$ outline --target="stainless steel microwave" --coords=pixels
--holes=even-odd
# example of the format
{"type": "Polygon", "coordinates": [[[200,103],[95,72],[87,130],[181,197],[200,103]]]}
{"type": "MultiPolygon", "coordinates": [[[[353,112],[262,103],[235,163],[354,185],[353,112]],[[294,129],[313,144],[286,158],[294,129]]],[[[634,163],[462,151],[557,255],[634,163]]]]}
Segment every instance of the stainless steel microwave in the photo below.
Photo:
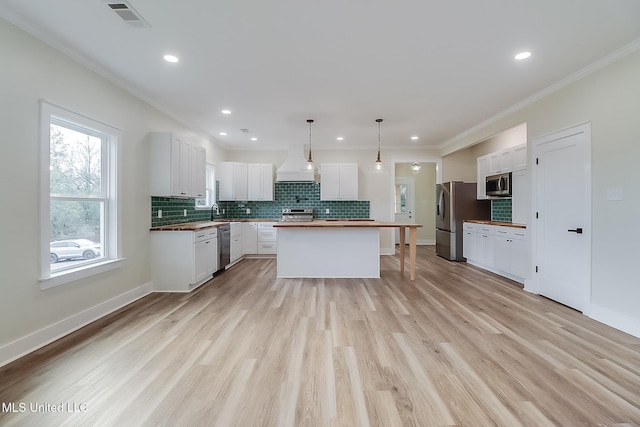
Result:
{"type": "Polygon", "coordinates": [[[486,177],[486,182],[485,186],[486,192],[487,197],[512,197],[512,173],[502,173],[504,174],[491,175],[486,177]]]}

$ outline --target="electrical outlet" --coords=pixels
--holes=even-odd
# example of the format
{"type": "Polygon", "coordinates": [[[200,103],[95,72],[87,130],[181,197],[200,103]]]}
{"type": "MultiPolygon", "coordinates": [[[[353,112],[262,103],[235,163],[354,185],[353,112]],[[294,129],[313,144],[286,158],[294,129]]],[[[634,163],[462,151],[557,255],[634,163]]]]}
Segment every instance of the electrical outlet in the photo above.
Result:
{"type": "Polygon", "coordinates": [[[612,201],[619,201],[623,200],[623,192],[622,188],[611,188],[607,189],[607,200],[612,201]]]}
{"type": "Polygon", "coordinates": [[[249,208],[246,208],[246,214],[250,214],[250,212],[251,212],[249,208]]]}
{"type": "Polygon", "coordinates": [[[330,214],[330,209],[328,208],[325,209],[325,214],[330,214]]]}
{"type": "Polygon", "coordinates": [[[226,212],[226,209],[223,209],[222,212],[223,216],[226,212]]]}
{"type": "Polygon", "coordinates": [[[158,218],[162,218],[162,210],[158,210],[157,212],[157,216],[158,218]]]}
{"type": "Polygon", "coordinates": [[[183,211],[183,216],[186,217],[187,215],[187,211],[185,208],[183,211]]]}

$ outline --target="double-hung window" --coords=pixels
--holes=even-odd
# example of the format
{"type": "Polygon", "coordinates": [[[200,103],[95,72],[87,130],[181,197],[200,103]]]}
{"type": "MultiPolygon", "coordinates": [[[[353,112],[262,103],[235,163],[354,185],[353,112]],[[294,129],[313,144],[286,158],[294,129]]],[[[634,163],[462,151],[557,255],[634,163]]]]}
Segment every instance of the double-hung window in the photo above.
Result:
{"type": "Polygon", "coordinates": [[[41,261],[41,285],[43,289],[87,277],[119,267],[120,254],[119,247],[118,170],[118,148],[122,133],[117,129],[41,100],[41,243],[40,247],[41,261]]]}
{"type": "Polygon", "coordinates": [[[205,197],[196,199],[195,204],[196,208],[204,208],[209,209],[216,201],[216,185],[215,166],[211,164],[206,164],[206,176],[205,193],[205,197]]]}

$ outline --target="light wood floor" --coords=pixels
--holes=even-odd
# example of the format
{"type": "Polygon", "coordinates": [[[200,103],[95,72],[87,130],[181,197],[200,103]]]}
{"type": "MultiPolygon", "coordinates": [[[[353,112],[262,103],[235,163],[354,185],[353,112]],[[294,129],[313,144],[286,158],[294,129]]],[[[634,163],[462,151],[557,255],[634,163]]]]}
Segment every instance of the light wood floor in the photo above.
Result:
{"type": "Polygon", "coordinates": [[[398,273],[399,257],[382,257],[382,279],[276,279],[274,259],[246,260],[190,294],[153,294],[0,370],[0,402],[26,405],[25,412],[0,412],[0,425],[39,426],[125,426],[134,425],[207,426],[389,426],[414,425],[517,426],[640,425],[640,340],[593,321],[566,307],[523,291],[520,285],[465,264],[451,263],[434,255],[433,247],[419,247],[417,277],[413,283],[398,273]],[[64,404],[65,413],[31,412],[30,404],[64,404]]]}

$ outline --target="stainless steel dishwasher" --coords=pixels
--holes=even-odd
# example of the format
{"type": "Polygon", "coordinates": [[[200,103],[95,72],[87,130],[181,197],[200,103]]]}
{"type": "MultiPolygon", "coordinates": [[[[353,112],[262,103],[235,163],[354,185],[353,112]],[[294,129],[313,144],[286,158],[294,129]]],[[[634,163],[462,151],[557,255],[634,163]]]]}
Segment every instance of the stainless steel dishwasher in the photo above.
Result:
{"type": "Polygon", "coordinates": [[[224,270],[226,266],[230,264],[230,224],[225,224],[218,227],[218,255],[219,253],[218,271],[224,270]]]}

